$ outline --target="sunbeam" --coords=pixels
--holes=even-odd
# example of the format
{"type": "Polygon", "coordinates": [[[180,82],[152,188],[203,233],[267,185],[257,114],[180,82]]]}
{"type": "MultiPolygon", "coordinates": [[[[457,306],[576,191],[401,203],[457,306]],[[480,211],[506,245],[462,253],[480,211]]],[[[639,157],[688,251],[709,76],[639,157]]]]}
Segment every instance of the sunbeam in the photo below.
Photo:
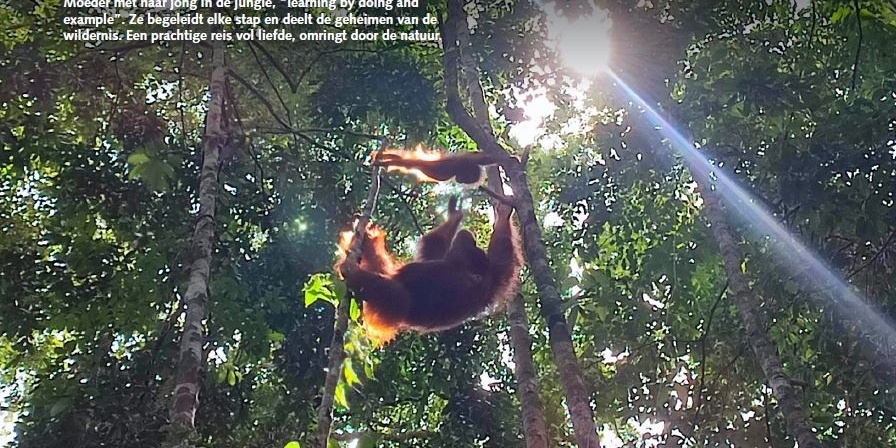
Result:
{"type": "MultiPolygon", "coordinates": [[[[818,291],[809,295],[818,299],[824,299],[833,304],[847,317],[856,321],[870,336],[869,341],[884,353],[892,353],[896,342],[896,331],[889,321],[854,292],[847,283],[810,250],[792,235],[747,191],[720,169],[714,166],[700,152],[695,145],[658,113],[636,92],[611,71],[607,70],[608,74],[628,97],[641,108],[660,136],[669,141],[672,147],[679,152],[696,179],[716,177],[715,187],[729,210],[735,212],[738,218],[755,225],[762,237],[770,236],[776,249],[774,253],[779,257],[793,276],[813,280],[818,291]]],[[[892,356],[880,361],[894,364],[892,356]]]]}

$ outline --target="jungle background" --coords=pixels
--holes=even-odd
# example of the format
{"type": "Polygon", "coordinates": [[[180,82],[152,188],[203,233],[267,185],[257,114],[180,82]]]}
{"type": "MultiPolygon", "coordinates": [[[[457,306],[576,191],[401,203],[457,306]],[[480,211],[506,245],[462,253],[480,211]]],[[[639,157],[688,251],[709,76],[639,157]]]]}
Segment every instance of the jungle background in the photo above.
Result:
{"type": "MultiPolygon", "coordinates": [[[[711,192],[618,81],[625,83],[751,195],[751,200],[819,257],[870,308],[869,315],[891,322],[896,315],[896,206],[896,3],[888,0],[822,1],[619,1],[551,3],[556,20],[606,13],[606,40],[584,40],[584,51],[566,59],[544,6],[527,1],[421,2],[419,10],[459,24],[461,58],[452,61],[444,42],[334,43],[235,42],[218,44],[108,42],[97,45],[62,40],[58,1],[10,1],[0,7],[0,229],[0,440],[15,447],[320,446],[321,415],[332,415],[330,446],[447,447],[581,446],[590,419],[603,446],[700,446],[793,447],[798,435],[830,447],[896,446],[896,342],[867,322],[754,220],[738,218],[736,202],[714,208],[711,192]],[[418,144],[452,153],[483,149],[483,142],[457,119],[458,97],[500,149],[523,159],[531,210],[538,227],[523,223],[527,259],[519,305],[452,330],[425,336],[407,332],[385,347],[371,347],[333,270],[339,233],[362,211],[370,186],[369,154],[385,147],[412,148],[418,144]],[[198,389],[195,417],[179,428],[173,397],[193,371],[198,389]],[[345,361],[330,369],[337,309],[350,318],[344,338],[345,361]],[[585,74],[569,62],[590,61],[608,48],[611,73],[585,74]],[[573,358],[559,358],[563,342],[571,345],[573,358]],[[326,393],[327,373],[335,371],[333,388],[326,393]]],[[[442,219],[448,194],[459,193],[470,212],[465,224],[484,241],[490,229],[489,197],[480,190],[419,183],[410,178],[383,173],[373,220],[385,229],[395,250],[410,257],[414,239],[442,219]]]]}

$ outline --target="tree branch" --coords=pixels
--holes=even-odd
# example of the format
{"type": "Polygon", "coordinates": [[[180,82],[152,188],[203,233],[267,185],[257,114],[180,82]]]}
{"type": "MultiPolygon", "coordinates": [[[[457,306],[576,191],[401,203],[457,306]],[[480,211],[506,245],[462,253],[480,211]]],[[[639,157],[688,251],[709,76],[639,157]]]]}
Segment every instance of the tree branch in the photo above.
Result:
{"type": "MultiPolygon", "coordinates": [[[[331,431],[333,418],[332,414],[336,390],[342,371],[342,366],[346,356],[344,345],[344,338],[348,325],[348,318],[351,300],[347,295],[339,303],[336,312],[333,335],[330,346],[327,373],[323,387],[321,403],[317,411],[317,418],[318,426],[315,439],[315,445],[319,448],[326,448],[331,431]]],[[[357,222],[354,236],[346,256],[357,260],[360,259],[364,239],[366,239],[366,229],[374,212],[380,188],[379,167],[371,167],[371,183],[364,210],[357,222]]]]}

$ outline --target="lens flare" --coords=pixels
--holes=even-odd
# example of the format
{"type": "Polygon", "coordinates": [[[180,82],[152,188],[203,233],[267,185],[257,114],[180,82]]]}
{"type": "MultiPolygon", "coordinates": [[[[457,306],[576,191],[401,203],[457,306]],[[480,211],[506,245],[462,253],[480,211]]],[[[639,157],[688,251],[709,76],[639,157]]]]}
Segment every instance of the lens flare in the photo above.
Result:
{"type": "MultiPolygon", "coordinates": [[[[798,278],[810,279],[816,283],[818,292],[811,296],[831,302],[846,316],[856,321],[869,335],[869,340],[878,350],[890,353],[896,348],[896,331],[889,321],[854,292],[847,283],[790,233],[749,193],[726,174],[712,165],[699,151],[696,147],[612,71],[607,71],[609,75],[633,102],[642,109],[659,134],[670,142],[672,147],[678,151],[696,178],[709,178],[712,174],[716,179],[716,189],[729,211],[734,212],[738,218],[754,225],[757,230],[771,238],[772,244],[776,246],[775,254],[780,257],[791,274],[798,278]]],[[[880,361],[892,364],[896,363],[892,358],[880,361]]]]}

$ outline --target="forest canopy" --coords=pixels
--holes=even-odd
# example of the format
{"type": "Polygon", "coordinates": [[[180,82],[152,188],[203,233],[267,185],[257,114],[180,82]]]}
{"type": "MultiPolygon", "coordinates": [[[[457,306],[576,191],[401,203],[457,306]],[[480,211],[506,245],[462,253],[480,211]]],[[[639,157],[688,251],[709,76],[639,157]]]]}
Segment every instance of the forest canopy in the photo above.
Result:
{"type": "MultiPolygon", "coordinates": [[[[68,6],[60,0],[11,0],[0,8],[0,442],[12,447],[896,447],[896,4],[891,0],[652,1],[471,0],[393,2],[243,2],[241,7],[191,6],[216,23],[195,31],[181,26],[139,28],[147,38],[128,40],[134,20],[111,19],[109,2],[68,6]],[[494,290],[507,295],[480,307],[467,306],[461,324],[404,326],[388,341],[371,336],[370,283],[349,289],[343,280],[345,258],[369,259],[380,229],[397,264],[412,263],[415,247],[426,231],[463,214],[462,225],[482,251],[449,266],[457,272],[428,273],[429,290],[406,281],[404,291],[430,291],[446,278],[460,285],[437,296],[483,300],[494,290]],[[422,148],[416,157],[435,159],[429,180],[378,167],[373,155],[422,148]],[[525,261],[500,275],[501,288],[485,283],[496,267],[518,254],[525,261]],[[448,161],[485,160],[433,180],[448,161]],[[273,11],[295,19],[271,30],[259,28],[273,11]],[[99,16],[71,17],[68,7],[98,8],[99,16]],[[515,247],[489,250],[490,239],[515,247]]],[[[380,269],[382,277],[398,278],[395,266],[380,269]]]]}

